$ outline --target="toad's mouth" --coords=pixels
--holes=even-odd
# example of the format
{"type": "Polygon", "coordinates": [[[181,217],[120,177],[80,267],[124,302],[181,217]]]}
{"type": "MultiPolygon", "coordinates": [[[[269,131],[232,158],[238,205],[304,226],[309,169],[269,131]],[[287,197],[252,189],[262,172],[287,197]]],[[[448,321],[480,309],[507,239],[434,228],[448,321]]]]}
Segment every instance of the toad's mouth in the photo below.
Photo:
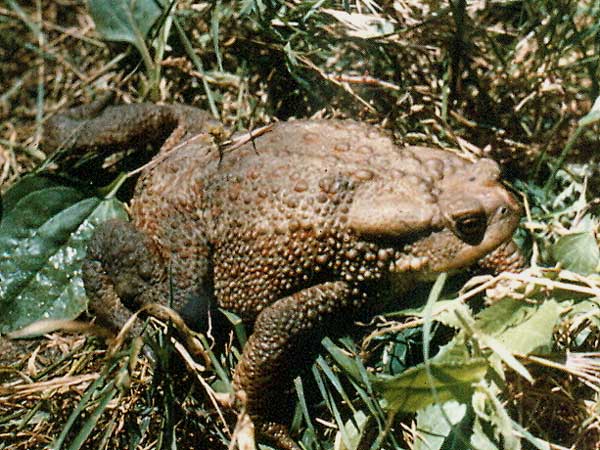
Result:
{"type": "Polygon", "coordinates": [[[466,269],[496,250],[501,245],[511,241],[509,233],[496,234],[492,233],[484,238],[481,242],[475,245],[471,245],[462,240],[449,230],[441,230],[430,234],[409,244],[404,245],[401,249],[387,250],[394,256],[390,257],[388,270],[392,274],[410,274],[418,280],[429,281],[436,278],[441,272],[455,273],[466,269]]]}
{"type": "Polygon", "coordinates": [[[389,266],[389,271],[392,273],[419,272],[429,271],[430,258],[427,256],[418,256],[408,255],[400,251],[397,251],[389,266]]]}
{"type": "Polygon", "coordinates": [[[389,273],[395,276],[409,276],[416,281],[425,282],[434,281],[440,273],[445,272],[451,275],[466,269],[477,262],[477,259],[468,262],[470,263],[459,263],[456,261],[445,263],[441,263],[427,256],[414,256],[402,254],[398,254],[398,257],[392,260],[389,264],[389,273]]]}

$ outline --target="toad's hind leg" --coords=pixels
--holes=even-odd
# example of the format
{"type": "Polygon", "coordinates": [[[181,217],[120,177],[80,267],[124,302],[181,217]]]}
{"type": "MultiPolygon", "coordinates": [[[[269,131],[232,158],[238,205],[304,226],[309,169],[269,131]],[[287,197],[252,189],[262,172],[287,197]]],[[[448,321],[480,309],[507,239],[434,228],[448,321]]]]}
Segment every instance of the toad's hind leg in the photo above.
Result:
{"type": "Polygon", "coordinates": [[[234,386],[237,396],[246,407],[248,414],[252,418],[258,433],[273,441],[282,448],[288,450],[299,450],[298,445],[288,436],[290,414],[288,390],[291,386],[291,382],[308,364],[307,356],[313,356],[323,335],[333,333],[332,324],[344,322],[353,317],[352,313],[357,307],[353,300],[361,300],[351,296],[351,288],[344,282],[328,282],[311,287],[279,300],[266,308],[258,315],[253,332],[244,348],[243,355],[235,371],[234,386]],[[345,320],[335,320],[341,316],[345,320]]]}
{"type": "Polygon", "coordinates": [[[133,227],[131,223],[120,220],[110,220],[99,225],[88,245],[87,257],[83,264],[83,279],[89,300],[89,307],[100,323],[115,330],[120,329],[133,312],[146,303],[157,302],[162,303],[161,297],[165,295],[164,288],[165,270],[162,262],[156,252],[152,250],[153,244],[148,236],[133,227]]]}
{"type": "Polygon", "coordinates": [[[178,105],[133,104],[113,106],[106,106],[108,99],[103,98],[91,104],[71,109],[50,119],[44,131],[43,147],[50,152],[59,148],[69,148],[73,152],[93,151],[98,152],[134,148],[143,149],[148,144],[161,143],[167,139],[173,144],[186,137],[201,133],[211,132],[220,129],[220,124],[211,118],[208,112],[190,106],[178,105]]]}
{"type": "MultiPolygon", "coordinates": [[[[90,302],[89,307],[100,323],[118,331],[134,311],[149,303],[156,303],[172,306],[183,318],[189,327],[199,331],[214,330],[215,339],[222,342],[228,327],[224,318],[217,308],[208,260],[208,249],[203,236],[196,233],[194,243],[174,241],[169,242],[169,252],[161,251],[148,234],[136,228],[132,223],[119,220],[109,220],[97,228],[88,246],[87,257],[83,264],[83,279],[90,302]]],[[[136,326],[136,332],[141,330],[136,326]]]]}

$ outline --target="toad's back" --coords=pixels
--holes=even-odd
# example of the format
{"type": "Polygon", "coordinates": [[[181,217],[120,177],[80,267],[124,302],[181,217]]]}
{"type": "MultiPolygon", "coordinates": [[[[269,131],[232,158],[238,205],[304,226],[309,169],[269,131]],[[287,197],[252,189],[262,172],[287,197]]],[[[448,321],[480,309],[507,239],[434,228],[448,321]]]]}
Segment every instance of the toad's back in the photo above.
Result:
{"type": "Polygon", "coordinates": [[[445,151],[414,147],[401,149],[394,145],[389,137],[366,125],[350,121],[301,121],[275,124],[271,130],[239,147],[219,155],[201,135],[174,149],[141,178],[132,206],[135,226],[152,236],[163,259],[170,261],[173,278],[182,298],[199,285],[210,259],[218,302],[251,320],[266,306],[281,297],[315,283],[317,278],[345,275],[350,269],[378,273],[377,267],[371,267],[363,261],[360,267],[350,265],[345,255],[354,253],[355,236],[348,235],[348,221],[355,192],[359,186],[367,187],[368,197],[394,195],[403,201],[395,205],[415,210],[413,216],[420,218],[422,210],[434,211],[439,191],[436,185],[442,178],[468,167],[470,163],[445,151]]]}
{"type": "Polygon", "coordinates": [[[361,182],[377,179],[404,183],[414,189],[432,189],[435,181],[471,163],[445,151],[418,147],[412,147],[402,150],[395,146],[387,135],[377,132],[371,126],[351,121],[337,121],[330,120],[279,123],[259,137],[238,148],[221,155],[216,151],[210,151],[205,139],[198,136],[174,151],[147,173],[138,190],[144,194],[145,203],[154,196],[169,201],[182,202],[186,199],[198,205],[197,201],[227,196],[226,203],[236,202],[257,205],[266,197],[274,197],[260,191],[295,192],[292,196],[306,196],[305,192],[318,193],[323,191],[323,184],[332,179],[361,182]],[[236,196],[236,191],[243,186],[244,196],[236,196]]]}

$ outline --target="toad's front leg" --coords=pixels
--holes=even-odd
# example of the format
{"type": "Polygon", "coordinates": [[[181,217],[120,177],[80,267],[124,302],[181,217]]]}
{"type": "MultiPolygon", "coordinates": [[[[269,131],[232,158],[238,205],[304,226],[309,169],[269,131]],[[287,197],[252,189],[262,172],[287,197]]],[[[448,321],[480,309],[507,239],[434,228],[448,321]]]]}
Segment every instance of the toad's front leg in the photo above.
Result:
{"type": "Polygon", "coordinates": [[[244,348],[242,358],[236,369],[234,383],[237,397],[241,399],[254,423],[258,433],[272,440],[280,447],[287,450],[298,450],[298,445],[287,435],[291,410],[288,392],[292,380],[306,366],[307,358],[318,348],[318,344],[325,335],[335,333],[336,323],[342,323],[353,317],[353,312],[359,309],[364,301],[364,294],[354,292],[348,284],[340,281],[323,283],[303,290],[290,296],[281,299],[263,310],[257,318],[253,332],[244,348]]]}

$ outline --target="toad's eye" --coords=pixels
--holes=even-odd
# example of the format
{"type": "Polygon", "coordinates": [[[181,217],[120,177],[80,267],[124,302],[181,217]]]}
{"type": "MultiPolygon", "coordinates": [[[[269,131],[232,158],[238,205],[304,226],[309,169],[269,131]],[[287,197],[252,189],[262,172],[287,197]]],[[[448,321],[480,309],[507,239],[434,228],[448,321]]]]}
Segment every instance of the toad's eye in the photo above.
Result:
{"type": "Polygon", "coordinates": [[[466,242],[472,245],[478,244],[482,240],[486,230],[487,222],[485,214],[479,213],[471,213],[454,217],[456,234],[466,242]]]}

